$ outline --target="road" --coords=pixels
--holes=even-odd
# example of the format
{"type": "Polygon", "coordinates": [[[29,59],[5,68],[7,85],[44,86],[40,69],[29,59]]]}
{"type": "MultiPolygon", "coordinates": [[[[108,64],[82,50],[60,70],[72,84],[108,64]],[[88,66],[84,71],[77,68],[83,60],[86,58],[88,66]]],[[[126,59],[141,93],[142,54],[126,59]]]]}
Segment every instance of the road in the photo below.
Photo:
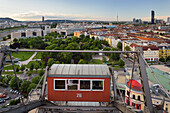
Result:
{"type": "MultiPolygon", "coordinates": [[[[122,55],[124,54],[121,54],[120,57],[125,63],[125,67],[128,68],[132,67],[133,65],[133,63],[130,58],[126,58],[122,55]]],[[[136,60],[135,62],[135,68],[139,67],[138,66],[138,64],[136,60]]]]}
{"type": "Polygon", "coordinates": [[[28,60],[24,61],[20,61],[18,62],[19,64],[20,67],[23,63],[23,65],[27,65],[30,61],[32,61],[35,56],[36,56],[37,52],[35,52],[28,60]]]}

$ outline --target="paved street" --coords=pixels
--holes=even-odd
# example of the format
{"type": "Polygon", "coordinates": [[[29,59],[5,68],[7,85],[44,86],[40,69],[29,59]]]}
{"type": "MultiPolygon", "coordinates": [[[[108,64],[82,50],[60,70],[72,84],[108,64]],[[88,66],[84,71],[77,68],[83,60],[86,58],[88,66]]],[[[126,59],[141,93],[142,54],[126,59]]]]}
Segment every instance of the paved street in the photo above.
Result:
{"type": "Polygon", "coordinates": [[[20,61],[18,62],[19,64],[20,67],[23,63],[23,65],[27,65],[30,61],[32,61],[35,56],[36,56],[37,52],[35,52],[28,60],[24,61],[20,61]]]}

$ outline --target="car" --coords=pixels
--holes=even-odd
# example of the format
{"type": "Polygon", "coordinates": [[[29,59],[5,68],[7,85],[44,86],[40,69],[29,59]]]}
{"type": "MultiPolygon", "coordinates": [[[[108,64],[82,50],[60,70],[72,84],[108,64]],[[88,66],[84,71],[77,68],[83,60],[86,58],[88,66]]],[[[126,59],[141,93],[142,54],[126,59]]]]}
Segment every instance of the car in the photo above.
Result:
{"type": "Polygon", "coordinates": [[[3,98],[6,100],[10,100],[12,98],[8,96],[9,97],[3,98]]]}

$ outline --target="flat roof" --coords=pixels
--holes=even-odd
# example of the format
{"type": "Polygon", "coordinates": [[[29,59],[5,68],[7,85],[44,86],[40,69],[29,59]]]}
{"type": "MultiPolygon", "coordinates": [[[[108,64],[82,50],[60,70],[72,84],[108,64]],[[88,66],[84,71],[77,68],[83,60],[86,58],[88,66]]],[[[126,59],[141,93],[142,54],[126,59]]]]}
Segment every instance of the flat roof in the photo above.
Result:
{"type": "Polygon", "coordinates": [[[110,77],[111,73],[110,75],[109,67],[106,65],[90,64],[53,64],[49,70],[48,77],[91,77],[89,76],[94,77],[110,77]]]}

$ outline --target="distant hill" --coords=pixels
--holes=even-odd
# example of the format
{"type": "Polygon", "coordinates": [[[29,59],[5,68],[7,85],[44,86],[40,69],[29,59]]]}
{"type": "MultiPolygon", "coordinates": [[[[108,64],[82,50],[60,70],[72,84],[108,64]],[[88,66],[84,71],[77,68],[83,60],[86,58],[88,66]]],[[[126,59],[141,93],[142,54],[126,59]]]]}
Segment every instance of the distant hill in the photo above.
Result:
{"type": "Polygon", "coordinates": [[[20,21],[12,19],[13,18],[7,18],[9,17],[5,18],[0,18],[0,22],[5,22],[6,21],[11,22],[9,21],[16,22],[20,22],[20,21]]]}

